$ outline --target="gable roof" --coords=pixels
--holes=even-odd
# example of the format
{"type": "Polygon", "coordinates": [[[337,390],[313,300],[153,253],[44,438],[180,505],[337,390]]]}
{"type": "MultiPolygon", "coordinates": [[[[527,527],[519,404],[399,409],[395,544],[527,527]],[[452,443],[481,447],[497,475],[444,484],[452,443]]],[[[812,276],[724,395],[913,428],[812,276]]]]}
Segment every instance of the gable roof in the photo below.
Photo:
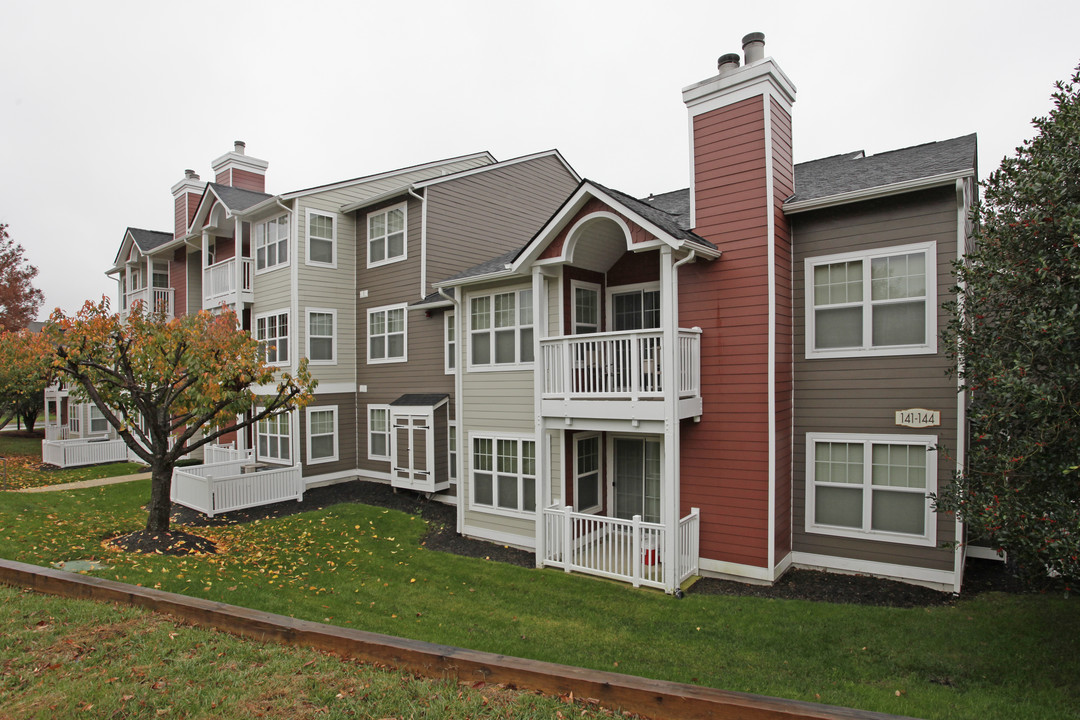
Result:
{"type": "Polygon", "coordinates": [[[673,237],[679,238],[713,250],[717,249],[716,245],[689,230],[689,191],[680,191],[687,195],[684,203],[678,200],[679,191],[668,193],[645,200],[639,200],[619,191],[592,183],[610,194],[619,201],[628,209],[657,226],[673,237]]]}
{"type": "Polygon", "coordinates": [[[216,183],[208,183],[205,192],[212,191],[224,206],[232,213],[241,212],[273,196],[269,193],[246,190],[216,183]]]}
{"type": "Polygon", "coordinates": [[[976,134],[866,156],[861,150],[795,165],[795,194],[784,203],[785,213],[789,213],[907,191],[951,183],[958,178],[976,175],[976,134]]]}
{"type": "Polygon", "coordinates": [[[144,256],[148,254],[173,240],[173,234],[169,232],[147,230],[138,228],[127,227],[123,239],[114,260],[113,271],[118,270],[124,263],[130,251],[129,239],[144,256]]]}

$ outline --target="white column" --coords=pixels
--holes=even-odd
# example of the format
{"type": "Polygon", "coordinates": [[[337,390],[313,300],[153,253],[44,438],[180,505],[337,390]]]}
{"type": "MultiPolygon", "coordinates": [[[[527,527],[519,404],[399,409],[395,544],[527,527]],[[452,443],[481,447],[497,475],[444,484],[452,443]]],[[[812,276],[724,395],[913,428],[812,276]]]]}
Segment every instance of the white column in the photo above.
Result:
{"type": "Polygon", "coordinates": [[[677,574],[677,555],[680,489],[679,461],[680,455],[680,432],[678,412],[678,385],[679,369],[677,363],[678,314],[677,309],[678,298],[676,273],[673,267],[673,252],[668,245],[661,248],[661,322],[662,334],[661,365],[665,420],[664,441],[662,447],[661,520],[665,527],[665,539],[663,553],[665,592],[674,592],[677,574]]]}
{"type": "MultiPolygon", "coordinates": [[[[549,451],[542,413],[543,365],[541,357],[540,341],[542,337],[546,337],[547,323],[547,301],[544,278],[539,267],[533,267],[532,274],[533,316],[534,402],[535,472],[536,472],[535,503],[536,510],[535,517],[535,561],[537,567],[542,567],[546,548],[544,509],[550,496],[550,480],[548,456],[549,451]]],[[[459,327],[464,325],[459,322],[459,327]]]]}
{"type": "Polygon", "coordinates": [[[209,266],[209,257],[208,248],[210,240],[210,235],[205,229],[202,233],[200,273],[202,281],[202,292],[201,305],[203,309],[207,309],[206,298],[210,289],[206,270],[209,266]]]}

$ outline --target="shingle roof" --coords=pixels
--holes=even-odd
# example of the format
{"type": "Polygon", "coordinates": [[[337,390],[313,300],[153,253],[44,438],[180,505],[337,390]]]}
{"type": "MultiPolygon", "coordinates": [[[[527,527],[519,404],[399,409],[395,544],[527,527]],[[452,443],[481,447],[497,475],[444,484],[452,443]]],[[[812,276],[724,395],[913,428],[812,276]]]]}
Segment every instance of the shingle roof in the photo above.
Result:
{"type": "Polygon", "coordinates": [[[795,165],[795,194],[786,201],[791,203],[822,198],[910,181],[976,169],[976,135],[965,136],[867,156],[861,151],[847,153],[795,165]]]}
{"type": "Polygon", "coordinates": [[[426,407],[433,407],[448,399],[449,395],[445,393],[425,393],[423,394],[404,394],[389,404],[393,406],[426,407]]]}
{"type": "Polygon", "coordinates": [[[231,212],[242,211],[272,197],[271,194],[246,190],[216,183],[208,183],[207,187],[212,188],[219,199],[231,212]]]}
{"type": "Polygon", "coordinates": [[[504,270],[506,265],[514,261],[523,248],[523,247],[508,252],[467,269],[440,282],[443,283],[468,278],[477,277],[498,272],[504,270]]]}
{"type": "Polygon", "coordinates": [[[658,227],[672,237],[685,240],[712,249],[716,249],[715,245],[689,230],[689,200],[680,203],[674,196],[678,193],[669,193],[659,196],[655,196],[650,200],[639,200],[619,191],[608,188],[592,181],[588,182],[608,193],[630,210],[658,227]],[[661,203],[656,203],[657,197],[661,198],[661,203]],[[685,212],[680,211],[685,204],[685,212]]]}
{"type": "Polygon", "coordinates": [[[126,232],[131,235],[140,252],[146,254],[152,250],[174,239],[173,233],[169,232],[154,231],[129,227],[126,232]]]}

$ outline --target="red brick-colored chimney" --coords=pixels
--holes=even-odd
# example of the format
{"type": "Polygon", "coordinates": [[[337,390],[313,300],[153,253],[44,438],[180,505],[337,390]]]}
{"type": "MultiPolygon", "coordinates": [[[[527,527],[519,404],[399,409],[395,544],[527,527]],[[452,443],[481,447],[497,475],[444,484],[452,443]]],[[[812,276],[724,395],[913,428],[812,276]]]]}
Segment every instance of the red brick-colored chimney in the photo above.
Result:
{"type": "Polygon", "coordinates": [[[225,154],[213,161],[212,168],[215,174],[215,182],[221,184],[252,191],[265,192],[265,175],[269,162],[247,156],[245,142],[237,140],[234,144],[234,151],[225,154]]]}
{"type": "Polygon", "coordinates": [[[175,220],[174,225],[174,238],[184,237],[193,219],[199,202],[206,184],[192,169],[186,169],[185,177],[171,188],[174,199],[175,220]]]}

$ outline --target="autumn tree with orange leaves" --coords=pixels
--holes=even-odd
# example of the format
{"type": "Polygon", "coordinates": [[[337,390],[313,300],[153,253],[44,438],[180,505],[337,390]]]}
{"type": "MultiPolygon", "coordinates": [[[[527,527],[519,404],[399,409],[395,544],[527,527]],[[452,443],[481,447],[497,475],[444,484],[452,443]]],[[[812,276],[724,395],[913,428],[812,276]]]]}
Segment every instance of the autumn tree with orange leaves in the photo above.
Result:
{"type": "Polygon", "coordinates": [[[26,328],[34,319],[44,300],[43,292],[32,285],[32,281],[38,275],[38,269],[26,261],[23,255],[23,247],[15,242],[8,232],[8,224],[0,224],[0,331],[15,331],[26,328]]]}
{"type": "Polygon", "coordinates": [[[184,456],[226,434],[311,402],[315,384],[302,360],[295,375],[268,365],[259,343],[239,327],[233,311],[202,312],[167,321],[163,315],[150,312],[136,302],[124,321],[110,311],[107,298],[98,303],[87,302],[73,318],[55,310],[44,332],[55,347],[54,370],[72,379],[73,393],[94,403],[134,454],[151,466],[152,486],[145,536],[169,537],[171,481],[174,467],[184,456]],[[273,389],[257,397],[255,389],[273,389]],[[258,412],[253,412],[258,397],[258,412]]]}
{"type": "Polygon", "coordinates": [[[52,349],[43,335],[26,330],[0,333],[0,429],[16,418],[21,419],[27,430],[33,431],[37,418],[44,406],[44,392],[53,375],[51,358],[52,349]]]}

